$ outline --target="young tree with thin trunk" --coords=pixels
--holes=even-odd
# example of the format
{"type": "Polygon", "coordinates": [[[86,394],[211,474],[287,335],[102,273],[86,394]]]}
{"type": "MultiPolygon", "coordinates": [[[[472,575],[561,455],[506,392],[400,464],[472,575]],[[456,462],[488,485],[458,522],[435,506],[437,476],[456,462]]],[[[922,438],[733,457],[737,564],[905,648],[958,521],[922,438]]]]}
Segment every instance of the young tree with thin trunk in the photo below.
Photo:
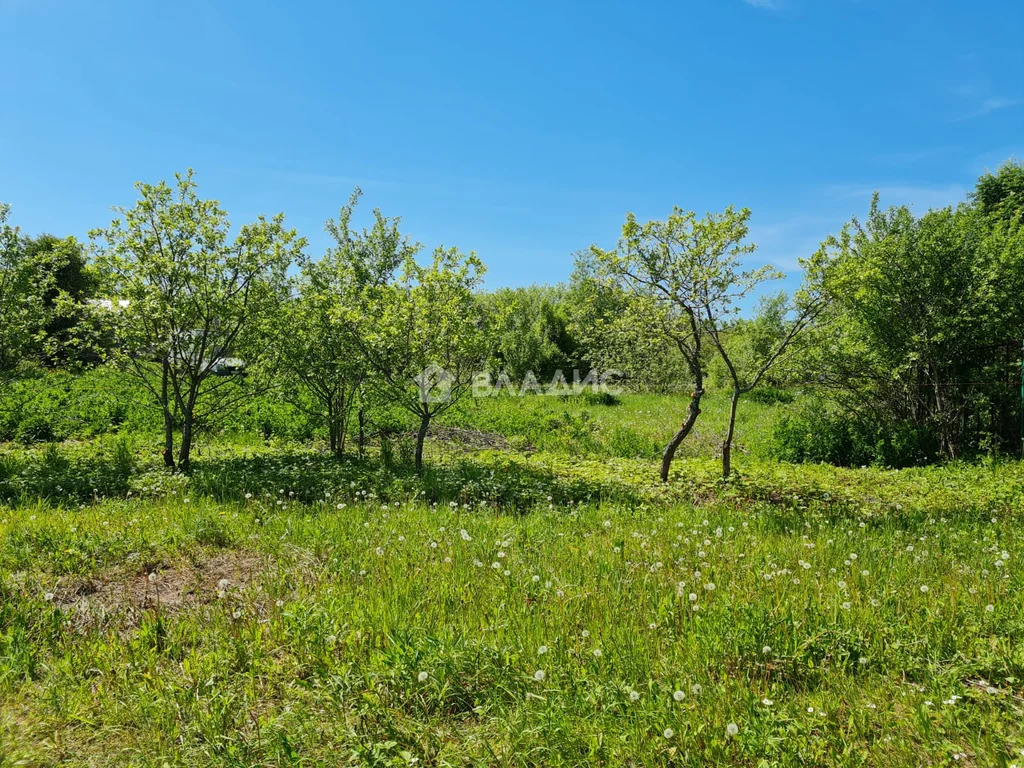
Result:
{"type": "Polygon", "coordinates": [[[701,219],[694,213],[676,207],[665,221],[650,221],[641,225],[632,213],[627,214],[618,248],[610,252],[592,246],[590,254],[605,275],[631,292],[655,320],[649,323],[651,332],[662,335],[677,347],[688,368],[692,387],[686,416],[663,452],[660,473],[661,480],[667,481],[676,450],[694,428],[701,411],[701,401],[705,391],[707,354],[706,325],[702,312],[702,289],[723,264],[753,251],[753,246],[742,243],[747,234],[748,209],[737,211],[731,207],[720,213],[710,213],[701,219]]]}
{"type": "Polygon", "coordinates": [[[395,283],[369,285],[364,291],[362,305],[342,311],[339,316],[358,344],[370,376],[370,384],[380,398],[406,410],[418,419],[415,453],[415,469],[422,472],[424,443],[432,419],[452,407],[470,392],[475,375],[483,370],[487,346],[480,306],[474,295],[485,267],[474,254],[465,256],[455,249],[437,248],[430,265],[420,266],[411,252],[405,258],[401,278],[395,283]]]}
{"type": "MultiPolygon", "coordinates": [[[[723,478],[732,474],[732,452],[738,407],[741,396],[755,389],[767,375],[800,350],[827,306],[827,299],[821,288],[821,280],[828,265],[828,252],[824,247],[801,263],[806,270],[804,283],[791,300],[782,293],[762,300],[754,319],[746,322],[742,333],[735,332],[739,327],[735,320],[739,304],[753,294],[764,282],[781,278],[783,274],[769,266],[742,271],[737,255],[725,254],[704,273],[697,290],[698,319],[723,363],[731,384],[729,419],[721,450],[723,478]]],[[[745,238],[747,211],[736,229],[741,239],[745,238]]]]}
{"type": "Polygon", "coordinates": [[[136,184],[140,197],[135,207],[114,209],[121,215],[108,228],[94,231],[100,265],[108,275],[117,300],[111,316],[116,338],[116,358],[125,371],[136,376],[154,397],[164,416],[164,458],[167,468],[189,471],[196,426],[216,411],[219,416],[241,405],[251,394],[230,377],[215,376],[228,356],[240,357],[255,370],[268,345],[262,342],[263,322],[287,296],[287,269],[300,254],[305,241],[283,225],[283,214],[242,226],[234,240],[230,238],[228,217],[216,201],[199,199],[191,171],[176,177],[176,184],[136,184]],[[175,464],[175,431],[180,425],[180,443],[175,464]]]}
{"type": "Polygon", "coordinates": [[[375,291],[391,281],[397,268],[418,249],[398,231],[399,219],[385,217],[375,209],[373,227],[361,231],[352,230],[351,219],[361,193],[357,187],[346,206],[342,206],[338,219],[326,223],[336,245],[318,260],[304,258],[294,297],[285,308],[277,334],[278,350],[275,365],[295,387],[285,386],[286,395],[292,402],[326,421],[331,451],[339,458],[344,454],[350,418],[355,403],[367,377],[368,365],[362,354],[358,336],[364,324],[356,319],[369,311],[368,303],[375,291]],[[350,322],[337,322],[341,315],[347,316],[350,322]]]}

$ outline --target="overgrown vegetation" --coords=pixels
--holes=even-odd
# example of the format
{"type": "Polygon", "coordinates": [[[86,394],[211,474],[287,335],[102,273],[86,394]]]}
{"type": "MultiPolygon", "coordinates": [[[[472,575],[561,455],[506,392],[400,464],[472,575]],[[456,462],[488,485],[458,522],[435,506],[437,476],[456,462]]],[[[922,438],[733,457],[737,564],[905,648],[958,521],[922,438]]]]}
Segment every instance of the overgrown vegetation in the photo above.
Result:
{"type": "MultiPolygon", "coordinates": [[[[383,483],[375,470],[313,454],[251,457],[198,458],[193,475],[133,474],[137,494],[70,505],[33,500],[0,509],[0,751],[11,764],[179,765],[340,764],[668,765],[921,764],[1009,765],[1024,748],[1020,595],[1021,477],[979,468],[953,475],[948,468],[870,475],[851,470],[794,468],[787,487],[769,463],[712,501],[719,473],[713,460],[679,460],[681,474],[704,473],[703,505],[668,499],[585,501],[583,485],[556,492],[573,471],[622,485],[650,475],[651,465],[555,460],[544,477],[530,459],[502,460],[475,480],[464,472],[450,488],[452,501],[421,499],[434,481],[410,471],[405,489],[383,483]],[[532,474],[539,490],[519,515],[507,515],[517,468],[532,474]]],[[[84,462],[43,456],[55,478],[84,462]]],[[[668,488],[653,479],[650,494],[668,488]]]]}
{"type": "MultiPolygon", "coordinates": [[[[481,260],[453,249],[436,248],[431,265],[421,265],[421,246],[401,235],[400,221],[375,211],[372,227],[361,231],[352,226],[359,190],[327,225],[335,245],[323,256],[305,253],[305,241],[278,217],[260,219],[231,238],[220,204],[200,198],[191,172],[175,186],[139,184],[140,202],[95,235],[92,260],[72,238],[26,237],[10,223],[10,207],[3,208],[0,274],[0,437],[26,441],[74,437],[75,410],[55,429],[40,424],[40,403],[57,403],[92,381],[113,381],[116,403],[107,408],[110,392],[97,393],[87,435],[119,427],[139,408],[139,391],[87,369],[111,366],[134,375],[162,414],[165,462],[187,470],[197,432],[216,433],[248,411],[264,435],[323,433],[338,456],[391,428],[397,408],[417,418],[420,445],[434,418],[486,379],[506,392],[573,391],[571,383],[615,368],[630,391],[690,393],[689,403],[671,406],[676,426],[659,435],[663,478],[700,415],[702,397],[727,387],[734,408],[761,388],[810,391],[822,404],[790,417],[778,429],[775,454],[790,460],[898,466],[998,454],[1017,455],[1021,449],[1021,343],[1024,338],[1024,217],[1020,194],[1021,164],[1011,163],[981,178],[970,201],[916,217],[905,207],[883,211],[875,200],[864,225],[856,220],[804,260],[803,285],[793,296],[763,294],[762,283],[780,274],[770,267],[747,271],[739,261],[756,248],[746,237],[749,212],[732,209],[702,217],[676,208],[666,220],[641,223],[629,214],[617,249],[582,251],[570,285],[480,292],[481,260]],[[739,312],[755,290],[761,292],[760,308],[750,317],[739,312]],[[282,399],[303,417],[278,418],[282,399]],[[257,400],[264,416],[251,415],[257,400]]],[[[730,474],[734,419],[729,419],[713,448],[730,474]]]]}
{"type": "Polygon", "coordinates": [[[436,248],[431,259],[379,210],[365,231],[353,226],[359,190],[326,226],[334,244],[319,256],[276,215],[231,234],[220,204],[200,198],[190,173],[170,185],[139,185],[140,198],[86,248],[72,238],[23,236],[0,207],[0,766],[13,765],[860,765],[1014,765],[1024,759],[1024,620],[1021,615],[1024,464],[1018,462],[1024,282],[1024,167],[1012,164],[982,179],[969,202],[921,216],[873,205],[864,226],[855,221],[805,260],[802,287],[794,296],[763,294],[773,268],[747,270],[747,210],[700,216],[676,209],[664,222],[627,220],[617,249],[583,251],[569,285],[482,291],[483,261],[453,248],[436,248]]]}

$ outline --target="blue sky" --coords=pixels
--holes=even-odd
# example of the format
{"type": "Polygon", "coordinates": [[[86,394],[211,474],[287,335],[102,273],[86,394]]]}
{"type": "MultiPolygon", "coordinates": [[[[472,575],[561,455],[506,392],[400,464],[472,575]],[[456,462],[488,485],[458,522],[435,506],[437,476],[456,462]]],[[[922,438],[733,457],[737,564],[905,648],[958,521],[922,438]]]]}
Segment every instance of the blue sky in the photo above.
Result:
{"type": "Polygon", "coordinates": [[[27,231],[82,235],[113,217],[109,206],[131,204],[135,180],[156,181],[193,166],[204,196],[219,198],[237,223],[280,210],[308,237],[314,254],[327,245],[322,225],[360,184],[365,208],[402,216],[407,233],[431,248],[441,243],[477,251],[487,264],[489,287],[561,281],[571,273],[573,252],[594,242],[611,247],[627,209],[643,218],[664,217],[674,204],[702,212],[733,204],[752,208],[756,263],[773,262],[787,271],[852,214],[863,213],[875,188],[885,203],[912,203],[920,211],[962,199],[980,172],[1024,153],[1024,4],[1018,0],[907,2],[900,0],[699,0],[668,2],[347,2],[243,0],[0,0],[0,198],[14,205],[13,219],[27,231]]]}

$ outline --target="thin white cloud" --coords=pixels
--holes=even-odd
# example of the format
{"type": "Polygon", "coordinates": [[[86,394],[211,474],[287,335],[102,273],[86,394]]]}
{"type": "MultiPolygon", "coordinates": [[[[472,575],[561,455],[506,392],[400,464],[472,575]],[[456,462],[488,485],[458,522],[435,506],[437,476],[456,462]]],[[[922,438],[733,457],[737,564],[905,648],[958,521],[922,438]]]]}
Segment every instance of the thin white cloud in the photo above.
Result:
{"type": "Polygon", "coordinates": [[[963,111],[959,116],[952,118],[953,122],[968,120],[984,116],[1002,110],[1016,106],[1020,103],[1019,99],[996,95],[987,79],[978,80],[958,83],[949,88],[949,93],[959,101],[963,111]]]}
{"type": "Polygon", "coordinates": [[[1003,98],[990,98],[983,101],[980,107],[968,117],[978,117],[993,112],[1015,106],[1019,103],[1016,100],[1003,98]]]}
{"type": "Polygon", "coordinates": [[[777,0],[744,0],[745,3],[753,7],[762,9],[773,10],[777,10],[779,7],[777,0]]]}
{"type": "Polygon", "coordinates": [[[931,209],[954,205],[965,200],[969,190],[965,185],[954,183],[929,185],[898,183],[874,186],[858,185],[837,185],[830,187],[831,193],[838,198],[854,200],[869,200],[876,190],[880,197],[880,204],[884,207],[895,205],[909,205],[919,214],[931,209]]]}

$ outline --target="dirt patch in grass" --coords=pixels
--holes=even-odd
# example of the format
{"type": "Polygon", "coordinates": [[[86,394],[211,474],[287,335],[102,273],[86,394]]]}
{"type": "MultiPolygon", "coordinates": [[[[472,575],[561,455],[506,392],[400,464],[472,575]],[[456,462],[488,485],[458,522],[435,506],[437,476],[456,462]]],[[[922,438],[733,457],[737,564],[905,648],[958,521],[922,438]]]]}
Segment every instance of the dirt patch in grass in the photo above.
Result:
{"type": "Polygon", "coordinates": [[[250,552],[226,550],[193,561],[168,564],[161,563],[146,569],[119,568],[89,577],[67,582],[55,591],[54,601],[83,618],[118,614],[134,625],[141,615],[158,607],[162,611],[172,612],[218,599],[222,595],[243,589],[268,567],[268,558],[250,552]]]}

